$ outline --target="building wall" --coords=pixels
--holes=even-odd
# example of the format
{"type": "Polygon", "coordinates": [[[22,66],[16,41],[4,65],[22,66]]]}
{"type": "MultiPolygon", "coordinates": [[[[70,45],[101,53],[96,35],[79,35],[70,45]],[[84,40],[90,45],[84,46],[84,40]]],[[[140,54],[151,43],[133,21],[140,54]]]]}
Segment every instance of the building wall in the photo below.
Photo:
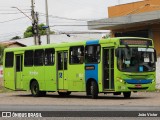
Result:
{"type": "Polygon", "coordinates": [[[115,17],[127,15],[131,14],[135,14],[139,13],[152,11],[159,10],[160,10],[160,0],[146,0],[144,1],[136,2],[125,4],[115,6],[109,7],[108,8],[108,17],[115,17]]]}
{"type": "Polygon", "coordinates": [[[115,37],[115,33],[118,32],[122,32],[133,31],[142,30],[146,30],[150,31],[149,36],[149,38],[153,39],[155,48],[157,52],[157,56],[160,57],[160,24],[152,24],[154,25],[139,26],[126,29],[119,29],[112,31],[111,32],[111,37],[115,37]]]}
{"type": "MultiPolygon", "coordinates": [[[[153,11],[160,10],[160,0],[143,0],[145,1],[136,2],[125,4],[114,6],[108,8],[108,13],[109,17],[114,17],[123,16],[131,14],[137,14],[139,13],[153,11]]],[[[142,26],[137,26],[125,29],[119,29],[112,31],[112,32],[111,36],[114,37],[116,32],[124,32],[129,31],[144,30],[146,29],[150,31],[149,36],[150,38],[154,40],[155,50],[156,48],[157,54],[160,58],[160,25],[159,23],[155,23],[153,24],[145,24],[142,26]]]]}

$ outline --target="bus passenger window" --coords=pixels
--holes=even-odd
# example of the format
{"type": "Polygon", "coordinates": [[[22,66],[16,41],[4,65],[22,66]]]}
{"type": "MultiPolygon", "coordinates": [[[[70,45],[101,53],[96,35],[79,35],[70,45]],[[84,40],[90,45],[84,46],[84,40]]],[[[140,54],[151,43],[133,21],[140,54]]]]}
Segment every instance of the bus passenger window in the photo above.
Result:
{"type": "Polygon", "coordinates": [[[24,59],[24,66],[33,66],[33,50],[27,50],[26,52],[25,50],[24,59]]]}
{"type": "Polygon", "coordinates": [[[84,58],[84,47],[82,46],[76,46],[74,47],[70,47],[70,64],[83,64],[84,58]]]}
{"type": "Polygon", "coordinates": [[[68,60],[67,61],[68,57],[68,53],[66,52],[64,52],[64,70],[67,70],[67,66],[68,60]]]}
{"type": "Polygon", "coordinates": [[[7,52],[5,56],[5,67],[13,67],[14,57],[14,53],[12,52],[7,52]]]}
{"type": "Polygon", "coordinates": [[[58,70],[63,70],[63,53],[58,53],[58,70]]]}
{"type": "Polygon", "coordinates": [[[99,63],[100,61],[100,45],[88,45],[87,47],[86,45],[85,52],[85,63],[99,63]]]}
{"type": "Polygon", "coordinates": [[[44,61],[45,65],[54,65],[54,60],[55,50],[53,49],[46,49],[45,52],[45,57],[44,61]]]}
{"type": "Polygon", "coordinates": [[[34,57],[34,65],[37,66],[43,66],[44,56],[44,50],[35,50],[34,57]]]}

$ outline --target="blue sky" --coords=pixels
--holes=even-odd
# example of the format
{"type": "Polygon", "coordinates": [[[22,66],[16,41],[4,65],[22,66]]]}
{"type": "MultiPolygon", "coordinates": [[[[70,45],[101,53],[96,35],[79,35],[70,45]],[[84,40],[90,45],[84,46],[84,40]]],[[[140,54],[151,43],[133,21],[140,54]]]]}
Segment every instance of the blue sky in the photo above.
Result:
{"type": "MultiPolygon", "coordinates": [[[[58,31],[80,31],[87,30],[86,26],[79,27],[75,27],[67,26],[69,27],[59,26],[53,26],[56,25],[86,25],[86,21],[89,20],[100,19],[107,18],[108,14],[107,13],[107,7],[126,3],[140,1],[138,0],[57,0],[48,0],[48,5],[49,17],[49,21],[51,28],[51,30],[58,31]],[[66,20],[69,18],[73,19],[77,19],[75,20],[66,20]],[[58,18],[55,17],[60,17],[58,18]]],[[[31,20],[29,19],[23,14],[15,8],[11,8],[13,7],[17,7],[21,10],[28,16],[30,17],[31,15],[30,10],[31,12],[31,0],[0,0],[0,41],[7,40],[11,39],[14,36],[23,36],[23,33],[27,27],[31,25],[31,20]]],[[[41,23],[45,23],[45,0],[34,0],[35,2],[35,11],[39,12],[39,22],[41,23]]]]}

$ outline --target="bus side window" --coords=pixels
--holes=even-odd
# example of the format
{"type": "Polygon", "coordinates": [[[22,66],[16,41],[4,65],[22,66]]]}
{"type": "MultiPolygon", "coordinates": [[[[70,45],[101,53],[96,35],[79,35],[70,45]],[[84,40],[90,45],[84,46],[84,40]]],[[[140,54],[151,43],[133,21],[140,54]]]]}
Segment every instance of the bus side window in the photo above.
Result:
{"type": "Polygon", "coordinates": [[[58,70],[63,70],[63,53],[58,53],[58,70]]]}
{"type": "Polygon", "coordinates": [[[86,45],[85,52],[85,63],[99,63],[100,61],[100,45],[88,45],[87,47],[86,45]]]}
{"type": "Polygon", "coordinates": [[[14,57],[14,53],[12,52],[6,52],[5,59],[5,67],[13,67],[14,57]]]}
{"type": "Polygon", "coordinates": [[[54,62],[55,50],[51,48],[52,49],[45,49],[45,57],[44,61],[45,65],[54,65],[54,62]]]}
{"type": "Polygon", "coordinates": [[[34,65],[37,66],[43,66],[44,56],[44,50],[40,49],[42,50],[35,50],[34,57],[34,65]]]}
{"type": "Polygon", "coordinates": [[[27,50],[26,52],[25,50],[24,61],[24,66],[33,66],[33,52],[34,54],[33,50],[27,50]]]}
{"type": "Polygon", "coordinates": [[[70,64],[83,64],[84,58],[84,47],[82,46],[73,46],[75,47],[70,47],[70,64]]]}

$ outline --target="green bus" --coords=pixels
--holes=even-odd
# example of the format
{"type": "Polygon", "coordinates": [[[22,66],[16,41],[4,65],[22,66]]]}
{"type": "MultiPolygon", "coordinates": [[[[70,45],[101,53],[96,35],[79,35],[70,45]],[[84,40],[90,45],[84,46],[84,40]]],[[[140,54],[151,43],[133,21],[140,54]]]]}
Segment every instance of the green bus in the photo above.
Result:
{"type": "Polygon", "coordinates": [[[46,92],[58,92],[58,94],[64,96],[69,95],[73,92],[86,92],[87,95],[93,98],[97,98],[99,93],[112,93],[115,95],[119,95],[123,93],[124,98],[130,98],[131,92],[146,91],[154,91],[156,83],[155,71],[156,67],[155,65],[156,61],[156,52],[154,48],[153,42],[151,39],[135,37],[119,37],[115,38],[110,38],[98,40],[92,40],[77,42],[68,43],[52,44],[38,46],[34,46],[15,48],[6,48],[4,51],[4,59],[3,63],[4,73],[4,87],[14,90],[31,90],[32,96],[42,96],[46,95],[46,92]]]}

